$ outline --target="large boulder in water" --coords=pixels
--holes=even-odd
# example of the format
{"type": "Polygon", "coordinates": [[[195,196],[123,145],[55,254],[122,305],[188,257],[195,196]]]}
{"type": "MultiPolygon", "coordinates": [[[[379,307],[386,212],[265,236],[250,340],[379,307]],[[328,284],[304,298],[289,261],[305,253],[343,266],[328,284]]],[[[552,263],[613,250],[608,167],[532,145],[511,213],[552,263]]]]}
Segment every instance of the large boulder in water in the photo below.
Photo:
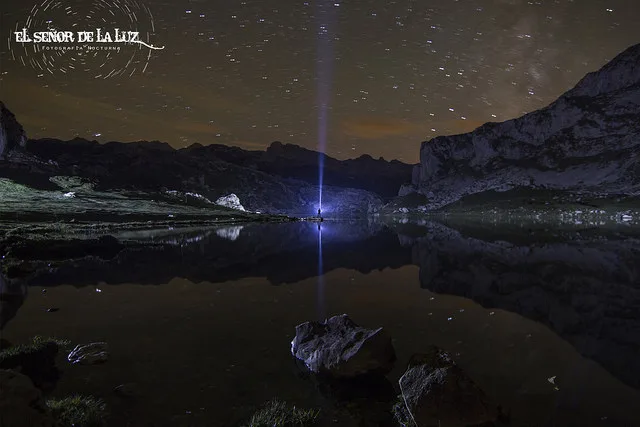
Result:
{"type": "Polygon", "coordinates": [[[291,344],[291,352],[298,359],[302,361],[311,372],[335,378],[350,378],[367,374],[386,374],[391,370],[396,359],[395,351],[390,337],[382,328],[368,329],[360,327],[345,314],[328,319],[323,322],[306,322],[296,327],[296,335],[291,344]]]}
{"type": "Polygon", "coordinates": [[[434,347],[428,353],[415,355],[411,359],[408,369],[399,380],[402,401],[393,408],[399,423],[404,426],[419,427],[465,427],[490,425],[498,418],[499,412],[498,408],[490,403],[484,393],[449,356],[446,352],[434,347]]]}
{"type": "Polygon", "coordinates": [[[49,427],[53,426],[53,419],[39,389],[35,387],[31,380],[27,376],[12,370],[0,370],[0,426],[5,427],[22,427],[26,426],[35,427],[49,427]]]}

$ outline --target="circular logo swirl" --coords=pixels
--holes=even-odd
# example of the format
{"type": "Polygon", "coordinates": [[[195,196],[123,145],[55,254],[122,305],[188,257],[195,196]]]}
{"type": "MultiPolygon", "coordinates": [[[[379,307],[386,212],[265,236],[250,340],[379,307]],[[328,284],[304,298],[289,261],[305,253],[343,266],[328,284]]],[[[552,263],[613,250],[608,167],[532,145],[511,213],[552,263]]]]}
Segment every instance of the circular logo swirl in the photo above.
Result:
{"type": "Polygon", "coordinates": [[[147,6],[135,0],[45,0],[33,7],[24,22],[17,22],[9,37],[8,47],[12,58],[26,66],[30,66],[40,73],[61,74],[89,73],[92,77],[104,79],[119,76],[129,76],[146,71],[153,53],[165,47],[152,44],[155,33],[155,25],[153,15],[147,6]]]}

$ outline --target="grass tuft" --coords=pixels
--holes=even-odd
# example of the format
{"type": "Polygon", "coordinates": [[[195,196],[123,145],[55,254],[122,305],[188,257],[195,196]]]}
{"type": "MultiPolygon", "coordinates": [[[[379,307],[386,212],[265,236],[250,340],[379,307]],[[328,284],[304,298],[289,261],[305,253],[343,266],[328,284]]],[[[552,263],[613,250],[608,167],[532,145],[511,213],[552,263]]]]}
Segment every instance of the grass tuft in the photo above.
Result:
{"type": "Polygon", "coordinates": [[[13,346],[0,351],[0,364],[7,359],[29,355],[37,353],[43,350],[50,345],[54,343],[57,347],[66,348],[72,343],[70,341],[56,338],[54,337],[44,338],[39,336],[35,336],[30,343],[13,346]]]}
{"type": "Polygon", "coordinates": [[[51,399],[47,401],[47,405],[50,409],[54,418],[56,427],[101,427],[105,425],[105,419],[107,414],[106,405],[101,399],[97,399],[91,396],[75,395],[61,399],[51,399]]]}
{"type": "Polygon", "coordinates": [[[310,426],[314,424],[319,414],[319,410],[306,410],[297,408],[294,406],[290,406],[285,403],[278,400],[272,400],[261,409],[253,415],[247,427],[283,427],[310,426]]]}

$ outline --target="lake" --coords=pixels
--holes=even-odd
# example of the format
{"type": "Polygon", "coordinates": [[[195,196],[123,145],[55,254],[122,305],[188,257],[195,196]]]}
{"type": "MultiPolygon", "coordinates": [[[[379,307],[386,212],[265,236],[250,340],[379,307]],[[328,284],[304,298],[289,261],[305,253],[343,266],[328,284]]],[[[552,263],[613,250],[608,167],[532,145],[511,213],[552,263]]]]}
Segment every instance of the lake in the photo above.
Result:
{"type": "Polygon", "coordinates": [[[361,426],[391,425],[379,393],[373,398],[328,388],[300,369],[289,352],[296,324],[346,313],[362,327],[384,327],[392,337],[398,359],[388,379],[393,394],[411,356],[433,345],[444,348],[478,385],[510,415],[512,426],[640,426],[640,241],[637,230],[622,225],[599,228],[512,223],[450,221],[410,223],[344,222],[261,224],[217,228],[120,233],[118,239],[153,242],[157,248],[126,250],[113,260],[99,263],[70,263],[22,282],[7,282],[3,286],[15,297],[3,304],[3,339],[16,344],[37,335],[69,339],[73,344],[107,341],[111,359],[103,365],[78,366],[58,361],[63,372],[52,396],[80,393],[102,397],[110,407],[109,426],[240,426],[261,405],[274,397],[302,407],[321,409],[320,425],[361,426]],[[122,398],[112,391],[119,384],[134,384],[135,396],[122,398]]]}

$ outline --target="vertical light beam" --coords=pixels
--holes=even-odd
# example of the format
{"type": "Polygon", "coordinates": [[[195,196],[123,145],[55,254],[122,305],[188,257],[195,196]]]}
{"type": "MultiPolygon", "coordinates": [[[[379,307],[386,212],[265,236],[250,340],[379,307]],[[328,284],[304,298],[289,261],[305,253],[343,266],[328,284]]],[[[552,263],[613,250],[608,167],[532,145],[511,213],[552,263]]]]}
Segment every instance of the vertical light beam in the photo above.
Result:
{"type": "Polygon", "coordinates": [[[327,141],[331,95],[332,89],[332,76],[334,56],[333,51],[333,30],[337,5],[334,0],[317,0],[316,7],[316,19],[318,27],[317,38],[317,92],[318,126],[317,136],[318,140],[318,150],[319,154],[318,165],[319,209],[322,208],[323,174],[324,168],[324,159],[327,145],[327,141]]]}

